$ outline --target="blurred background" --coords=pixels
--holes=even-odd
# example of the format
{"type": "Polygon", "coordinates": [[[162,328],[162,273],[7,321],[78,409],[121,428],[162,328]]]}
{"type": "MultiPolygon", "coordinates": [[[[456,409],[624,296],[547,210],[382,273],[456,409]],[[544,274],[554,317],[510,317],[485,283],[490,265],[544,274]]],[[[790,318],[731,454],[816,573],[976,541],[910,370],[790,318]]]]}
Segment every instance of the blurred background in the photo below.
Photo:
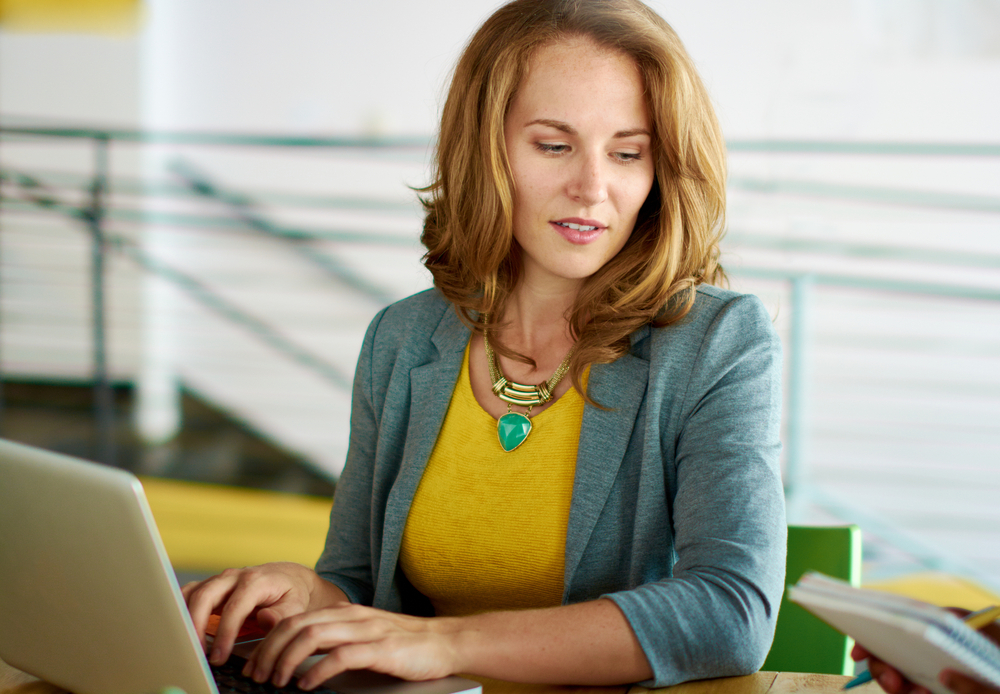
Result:
{"type": "MultiPolygon", "coordinates": [[[[452,65],[470,34],[498,4],[492,0],[347,1],[337,0],[0,0],[0,436],[133,469],[150,480],[174,479],[325,497],[313,507],[323,516],[347,450],[350,381],[364,329],[380,307],[431,285],[419,261],[421,217],[413,187],[426,186],[435,125],[452,65]]],[[[763,298],[786,345],[784,471],[791,522],[860,524],[865,536],[865,582],[947,587],[949,603],[1000,588],[1000,0],[648,0],[683,38],[716,102],[730,150],[728,234],[723,249],[732,287],[763,298]]],[[[322,543],[322,516],[313,531],[322,543]]]]}

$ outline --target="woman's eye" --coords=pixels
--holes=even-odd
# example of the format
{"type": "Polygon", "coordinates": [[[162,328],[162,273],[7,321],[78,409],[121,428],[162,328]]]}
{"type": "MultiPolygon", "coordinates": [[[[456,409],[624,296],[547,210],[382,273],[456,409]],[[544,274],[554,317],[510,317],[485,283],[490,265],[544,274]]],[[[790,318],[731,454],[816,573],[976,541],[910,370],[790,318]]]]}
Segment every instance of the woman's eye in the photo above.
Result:
{"type": "Polygon", "coordinates": [[[559,154],[563,153],[569,149],[568,145],[555,143],[537,143],[536,147],[544,153],[553,154],[559,154]]]}
{"type": "Polygon", "coordinates": [[[642,159],[642,154],[638,152],[615,152],[613,156],[621,162],[624,163],[628,163],[642,159]]]}

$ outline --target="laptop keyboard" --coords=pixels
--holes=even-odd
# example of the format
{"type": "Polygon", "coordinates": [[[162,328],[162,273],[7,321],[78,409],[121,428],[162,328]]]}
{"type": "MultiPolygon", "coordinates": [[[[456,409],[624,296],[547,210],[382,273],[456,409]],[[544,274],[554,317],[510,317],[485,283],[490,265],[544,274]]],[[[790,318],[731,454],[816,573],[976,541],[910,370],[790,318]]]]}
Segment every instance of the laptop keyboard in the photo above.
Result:
{"type": "MultiPolygon", "coordinates": [[[[258,683],[251,679],[242,675],[242,670],[247,660],[237,656],[231,656],[225,664],[218,666],[210,665],[218,690],[222,694],[303,694],[302,690],[295,686],[294,680],[288,686],[281,688],[277,687],[268,682],[264,683],[258,683]]],[[[313,691],[319,694],[338,694],[333,690],[326,688],[318,688],[313,691]]]]}

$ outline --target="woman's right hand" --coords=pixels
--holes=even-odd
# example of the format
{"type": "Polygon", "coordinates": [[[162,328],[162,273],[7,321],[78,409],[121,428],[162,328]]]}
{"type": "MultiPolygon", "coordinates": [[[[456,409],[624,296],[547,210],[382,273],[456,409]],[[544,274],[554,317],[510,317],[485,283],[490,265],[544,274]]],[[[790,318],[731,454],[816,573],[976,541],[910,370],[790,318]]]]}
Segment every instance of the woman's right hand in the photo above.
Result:
{"type": "Polygon", "coordinates": [[[212,664],[221,665],[228,659],[238,633],[245,620],[253,615],[264,630],[269,631],[283,619],[313,609],[330,606],[348,600],[344,593],[317,575],[312,569],[290,562],[280,562],[239,569],[228,569],[222,573],[202,581],[189,583],[181,589],[202,646],[206,648],[206,630],[211,614],[220,614],[220,620],[209,659],[212,664]]]}

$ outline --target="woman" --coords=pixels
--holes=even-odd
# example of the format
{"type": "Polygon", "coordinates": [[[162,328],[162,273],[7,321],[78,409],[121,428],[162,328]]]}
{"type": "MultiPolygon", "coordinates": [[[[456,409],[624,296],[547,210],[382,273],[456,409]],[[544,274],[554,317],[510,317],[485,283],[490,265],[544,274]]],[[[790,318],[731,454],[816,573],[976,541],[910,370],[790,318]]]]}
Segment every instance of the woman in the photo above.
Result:
{"type": "Polygon", "coordinates": [[[779,468],[780,344],[759,301],[707,285],[724,277],[717,261],[724,209],[724,146],[707,94],[670,26],[637,0],[517,0],[499,9],[475,35],[458,63],[441,122],[435,181],[426,191],[425,258],[436,288],[392,305],[376,317],[366,335],[355,378],[348,459],[336,492],[328,541],[315,573],[289,563],[232,571],[183,589],[199,634],[214,610],[223,616],[210,660],[224,661],[239,625],[251,614],[272,631],[247,664],[246,674],[284,686],[296,665],[315,651],[330,653],[298,681],[306,690],[344,669],[366,667],[417,680],[459,673],[527,682],[606,684],[651,680],[657,685],[754,671],[768,652],[783,583],[785,524],[779,468]]]}

